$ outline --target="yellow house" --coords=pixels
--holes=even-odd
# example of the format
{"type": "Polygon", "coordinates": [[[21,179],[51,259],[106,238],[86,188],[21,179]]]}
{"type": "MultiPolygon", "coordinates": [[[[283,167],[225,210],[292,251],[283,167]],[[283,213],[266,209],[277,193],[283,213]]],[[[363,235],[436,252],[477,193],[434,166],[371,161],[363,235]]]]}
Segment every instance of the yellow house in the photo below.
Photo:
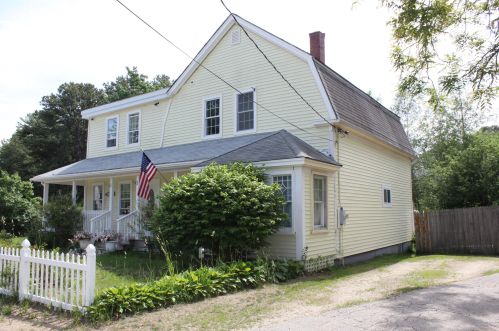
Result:
{"type": "Polygon", "coordinates": [[[310,268],[316,268],[342,258],[350,261],[406,248],[412,234],[411,162],[414,154],[398,117],[325,64],[324,34],[316,32],[310,34],[311,47],[309,54],[238,16],[229,16],[218,29],[171,87],[82,111],[82,117],[88,120],[87,159],[32,178],[44,185],[44,202],[48,202],[49,184],[72,185],[74,200],[78,186],[84,187],[85,230],[95,233],[110,231],[119,232],[125,240],[141,240],[143,234],[137,211],[138,200],[136,195],[142,150],[146,152],[159,170],[151,184],[151,193],[157,195],[163,182],[214,162],[224,163],[236,161],[252,162],[264,166],[270,178],[282,186],[289,218],[289,223],[270,239],[270,253],[275,256],[310,261],[310,268]]]}

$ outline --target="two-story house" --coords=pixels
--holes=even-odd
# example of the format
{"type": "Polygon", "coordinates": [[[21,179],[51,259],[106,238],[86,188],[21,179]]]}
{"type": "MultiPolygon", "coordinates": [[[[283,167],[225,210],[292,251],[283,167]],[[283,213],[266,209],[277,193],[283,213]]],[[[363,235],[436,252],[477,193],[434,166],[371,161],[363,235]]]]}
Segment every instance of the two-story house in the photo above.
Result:
{"type": "Polygon", "coordinates": [[[310,54],[237,16],[229,16],[217,30],[171,87],[82,111],[82,117],[88,120],[87,159],[32,178],[44,185],[44,202],[48,201],[49,184],[72,185],[75,199],[78,185],[84,187],[85,230],[96,232],[118,231],[127,239],[140,239],[136,191],[143,149],[160,170],[151,183],[151,195],[158,195],[162,184],[170,179],[201,168],[212,162],[225,163],[237,161],[251,162],[265,167],[270,179],[282,186],[289,220],[270,240],[270,253],[276,256],[295,259],[321,257],[324,264],[339,258],[355,258],[404,248],[411,239],[413,216],[411,185],[411,164],[414,154],[398,117],[325,64],[324,34],[316,32],[310,34],[310,54]]]}

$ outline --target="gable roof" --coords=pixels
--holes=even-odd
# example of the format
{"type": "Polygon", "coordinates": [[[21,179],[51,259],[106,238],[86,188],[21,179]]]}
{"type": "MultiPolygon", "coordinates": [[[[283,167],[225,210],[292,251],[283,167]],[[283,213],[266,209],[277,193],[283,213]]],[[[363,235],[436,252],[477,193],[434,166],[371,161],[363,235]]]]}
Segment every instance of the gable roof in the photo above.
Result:
{"type": "Polygon", "coordinates": [[[299,158],[305,158],[334,165],[339,165],[333,158],[324,154],[297,137],[284,130],[281,130],[274,133],[252,143],[230,151],[213,158],[205,161],[196,166],[202,167],[214,162],[221,164],[231,163],[243,160],[246,162],[258,162],[276,160],[281,160],[299,158]]]}
{"type": "MultiPolygon", "coordinates": [[[[334,159],[325,155],[308,144],[286,131],[281,131],[239,136],[228,138],[206,140],[198,142],[147,150],[146,153],[153,163],[160,168],[182,164],[186,167],[201,166],[214,162],[221,163],[228,163],[237,161],[252,162],[280,160],[298,158],[305,158],[334,165],[338,165],[334,159]]],[[[95,177],[95,173],[119,171],[124,172],[139,171],[141,162],[142,152],[139,151],[85,159],[47,173],[36,176],[32,180],[41,182],[45,181],[58,180],[91,174],[95,177]]]]}
{"type": "Polygon", "coordinates": [[[156,91],[89,109],[82,112],[82,117],[88,119],[95,116],[130,107],[167,99],[175,95],[210,53],[234,24],[239,24],[248,31],[257,35],[271,43],[284,49],[307,63],[326,107],[331,121],[343,121],[354,129],[359,129],[400,150],[414,156],[414,152],[398,116],[391,112],[378,102],[327,66],[316,60],[312,55],[242,18],[236,15],[237,23],[232,15],[229,15],[219,28],[215,32],[170,88],[156,91]]]}
{"type": "Polygon", "coordinates": [[[389,110],[380,103],[357,87],[333,70],[327,66],[314,59],[315,64],[328,94],[331,103],[332,103],[340,121],[344,121],[355,129],[361,129],[394,147],[410,154],[415,154],[398,116],[389,110]]]}

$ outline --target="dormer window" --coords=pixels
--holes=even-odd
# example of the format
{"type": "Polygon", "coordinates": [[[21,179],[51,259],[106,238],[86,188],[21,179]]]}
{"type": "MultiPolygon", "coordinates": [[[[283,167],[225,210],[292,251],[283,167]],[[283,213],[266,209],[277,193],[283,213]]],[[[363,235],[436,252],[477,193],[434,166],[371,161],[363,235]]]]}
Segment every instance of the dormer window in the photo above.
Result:
{"type": "Polygon", "coordinates": [[[254,91],[242,93],[237,95],[237,132],[244,131],[250,131],[255,129],[255,122],[254,99],[254,91]]]}
{"type": "Polygon", "coordinates": [[[117,146],[118,130],[118,117],[111,117],[113,118],[108,118],[106,121],[106,147],[109,148],[114,148],[117,146]]]}
{"type": "Polygon", "coordinates": [[[130,145],[138,144],[139,142],[140,130],[140,114],[139,112],[135,112],[133,113],[129,113],[128,116],[128,125],[127,144],[130,145]]]}
{"type": "Polygon", "coordinates": [[[204,136],[206,137],[211,136],[215,136],[220,135],[221,127],[220,98],[211,98],[213,99],[208,99],[204,101],[204,136]]]}

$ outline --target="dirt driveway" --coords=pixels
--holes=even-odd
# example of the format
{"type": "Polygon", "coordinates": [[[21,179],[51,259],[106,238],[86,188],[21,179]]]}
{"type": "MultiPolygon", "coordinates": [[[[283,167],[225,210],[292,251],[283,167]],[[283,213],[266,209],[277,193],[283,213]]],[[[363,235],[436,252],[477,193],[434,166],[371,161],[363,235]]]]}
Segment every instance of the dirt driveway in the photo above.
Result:
{"type": "Polygon", "coordinates": [[[293,318],[281,323],[252,329],[255,330],[405,330],[499,330],[499,273],[495,275],[480,277],[446,286],[433,287],[414,291],[386,299],[350,307],[321,312],[320,315],[293,318]]]}
{"type": "MultiPolygon", "coordinates": [[[[499,273],[499,258],[487,257],[451,256],[424,256],[412,258],[406,255],[381,257],[363,264],[338,268],[322,273],[305,277],[293,282],[277,285],[269,285],[257,290],[250,290],[206,300],[198,303],[179,305],[153,312],[130,317],[98,326],[104,330],[228,330],[255,328],[260,330],[282,326],[284,330],[296,323],[302,326],[312,325],[310,320],[318,319],[327,328],[332,326],[320,318],[326,316],[334,317],[337,312],[354,312],[365,304],[389,297],[395,297],[385,302],[391,302],[401,294],[420,288],[456,282],[499,273]],[[296,322],[297,316],[305,319],[296,322]]],[[[0,330],[49,330],[66,329],[92,330],[89,326],[73,324],[70,318],[19,309],[14,309],[10,316],[0,316],[0,330]]],[[[474,303],[471,292],[467,296],[470,303],[474,303]]],[[[410,303],[406,302],[407,310],[411,310],[410,303]]],[[[406,295],[413,295],[420,292],[411,292],[406,295]]],[[[392,314],[398,314],[396,310],[392,309],[392,314]]],[[[391,311],[385,307],[387,315],[391,311]]],[[[351,318],[358,316],[352,313],[351,318]]],[[[357,324],[350,328],[358,328],[357,324]]]]}

